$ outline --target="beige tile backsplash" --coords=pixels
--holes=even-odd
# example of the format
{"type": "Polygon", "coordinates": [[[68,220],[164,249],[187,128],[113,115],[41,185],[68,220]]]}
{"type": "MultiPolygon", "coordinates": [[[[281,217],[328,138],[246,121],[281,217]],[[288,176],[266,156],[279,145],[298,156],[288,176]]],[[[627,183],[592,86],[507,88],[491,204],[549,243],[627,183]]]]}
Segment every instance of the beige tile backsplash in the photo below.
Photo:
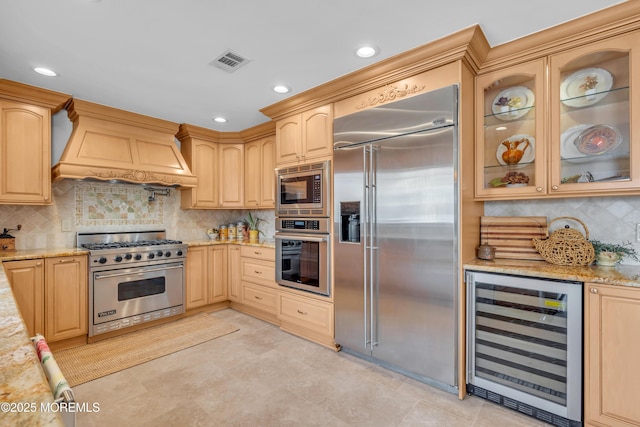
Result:
{"type": "MultiPolygon", "coordinates": [[[[234,223],[246,217],[248,210],[184,210],[180,208],[180,191],[172,189],[169,197],[157,195],[154,202],[148,202],[149,193],[139,185],[62,180],[52,184],[54,205],[47,206],[0,205],[0,228],[15,228],[18,223],[23,226],[21,231],[12,232],[16,239],[16,248],[21,250],[54,247],[74,247],[77,232],[149,230],[166,230],[169,238],[184,240],[206,239],[206,229],[224,224],[234,223]]],[[[563,216],[577,217],[588,226],[590,238],[615,243],[630,241],[640,253],[640,243],[635,243],[635,229],[640,220],[640,197],[591,197],[585,198],[551,199],[490,202],[485,202],[485,216],[547,216],[550,220],[563,216]]],[[[267,237],[273,237],[275,230],[274,210],[257,210],[251,212],[266,221],[261,228],[267,237]]],[[[624,259],[624,264],[639,264],[632,260],[624,259]]],[[[579,223],[571,226],[580,229],[579,223]]]]}
{"type": "MultiPolygon", "coordinates": [[[[76,246],[76,232],[130,231],[135,230],[166,230],[168,238],[187,241],[192,240],[207,239],[206,229],[224,224],[235,223],[248,215],[248,210],[184,210],[180,208],[180,190],[171,189],[169,197],[157,195],[154,202],[147,200],[150,193],[143,189],[141,185],[62,180],[53,183],[52,190],[54,205],[47,206],[0,205],[0,228],[15,228],[20,223],[23,230],[12,232],[16,239],[16,249],[21,250],[76,246]]],[[[266,221],[260,227],[266,237],[273,237],[275,224],[274,210],[256,210],[251,213],[266,221]]]]}
{"type": "MultiPolygon", "coordinates": [[[[587,226],[590,239],[599,240],[614,243],[631,242],[639,254],[640,252],[640,243],[635,242],[636,232],[636,224],[640,222],[640,197],[600,197],[532,200],[524,201],[485,202],[485,216],[547,216],[550,221],[557,217],[568,216],[578,218],[587,226]]],[[[623,261],[624,264],[638,265],[638,263],[626,257],[623,261]]],[[[565,224],[557,221],[551,225],[551,230],[565,224]]],[[[573,222],[570,226],[582,231],[580,224],[573,222]]]]}

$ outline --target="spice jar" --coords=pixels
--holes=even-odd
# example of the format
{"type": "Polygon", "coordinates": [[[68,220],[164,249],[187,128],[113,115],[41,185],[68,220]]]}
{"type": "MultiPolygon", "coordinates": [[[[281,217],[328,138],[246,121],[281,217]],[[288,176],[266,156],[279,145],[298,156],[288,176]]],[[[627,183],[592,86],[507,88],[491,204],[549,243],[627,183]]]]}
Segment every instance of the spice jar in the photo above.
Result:
{"type": "Polygon", "coordinates": [[[231,240],[236,240],[237,234],[237,229],[235,224],[229,224],[228,229],[228,239],[231,240]]]}
{"type": "Polygon", "coordinates": [[[220,231],[220,240],[224,240],[223,241],[228,239],[228,227],[225,225],[221,225],[220,228],[219,233],[220,231]]]}

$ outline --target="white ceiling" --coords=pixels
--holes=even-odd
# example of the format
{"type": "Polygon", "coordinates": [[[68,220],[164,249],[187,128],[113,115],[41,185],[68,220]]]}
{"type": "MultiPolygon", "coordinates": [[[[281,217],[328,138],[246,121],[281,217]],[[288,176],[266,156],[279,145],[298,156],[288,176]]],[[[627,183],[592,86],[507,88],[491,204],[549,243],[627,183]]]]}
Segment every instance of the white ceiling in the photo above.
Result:
{"type": "Polygon", "coordinates": [[[528,1],[480,0],[396,0],[325,0],[321,1],[279,0],[0,0],[0,77],[71,94],[77,98],[180,123],[184,122],[221,131],[240,131],[269,120],[259,109],[381,60],[479,23],[490,44],[494,46],[621,2],[614,0],[540,0],[528,1]],[[208,64],[228,48],[250,59],[250,63],[231,74],[208,64]],[[365,42],[381,47],[381,54],[369,59],[358,59],[352,52],[365,42]],[[58,77],[44,77],[31,71],[34,66],[48,67],[59,73],[58,77]],[[286,84],[294,90],[288,95],[278,95],[270,90],[274,84],[286,84]],[[211,120],[216,115],[225,116],[229,122],[220,125],[211,120]]]}

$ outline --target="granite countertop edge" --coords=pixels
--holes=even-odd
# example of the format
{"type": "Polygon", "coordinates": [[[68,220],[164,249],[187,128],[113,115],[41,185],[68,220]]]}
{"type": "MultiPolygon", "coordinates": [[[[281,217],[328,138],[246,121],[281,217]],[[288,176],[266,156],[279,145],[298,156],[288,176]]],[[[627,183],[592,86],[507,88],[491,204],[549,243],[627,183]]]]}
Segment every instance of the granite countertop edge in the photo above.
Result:
{"type": "Polygon", "coordinates": [[[561,266],[542,261],[503,259],[487,260],[474,259],[463,263],[463,269],[469,270],[527,276],[551,279],[584,282],[599,284],[640,288],[640,266],[622,264],[614,267],[584,266],[561,266]]]}

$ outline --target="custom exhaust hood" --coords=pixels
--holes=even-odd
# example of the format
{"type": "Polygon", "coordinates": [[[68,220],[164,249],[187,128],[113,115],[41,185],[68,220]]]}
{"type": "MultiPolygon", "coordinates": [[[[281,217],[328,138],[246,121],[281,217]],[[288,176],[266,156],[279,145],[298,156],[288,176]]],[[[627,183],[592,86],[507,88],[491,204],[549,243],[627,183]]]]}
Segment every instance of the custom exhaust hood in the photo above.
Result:
{"type": "Polygon", "coordinates": [[[178,130],[178,124],[72,98],[66,107],[69,119],[73,122],[73,130],[59,162],[52,169],[52,179],[83,179],[127,182],[141,184],[156,184],[175,187],[194,187],[197,181],[175,143],[175,135],[178,130]]]}

